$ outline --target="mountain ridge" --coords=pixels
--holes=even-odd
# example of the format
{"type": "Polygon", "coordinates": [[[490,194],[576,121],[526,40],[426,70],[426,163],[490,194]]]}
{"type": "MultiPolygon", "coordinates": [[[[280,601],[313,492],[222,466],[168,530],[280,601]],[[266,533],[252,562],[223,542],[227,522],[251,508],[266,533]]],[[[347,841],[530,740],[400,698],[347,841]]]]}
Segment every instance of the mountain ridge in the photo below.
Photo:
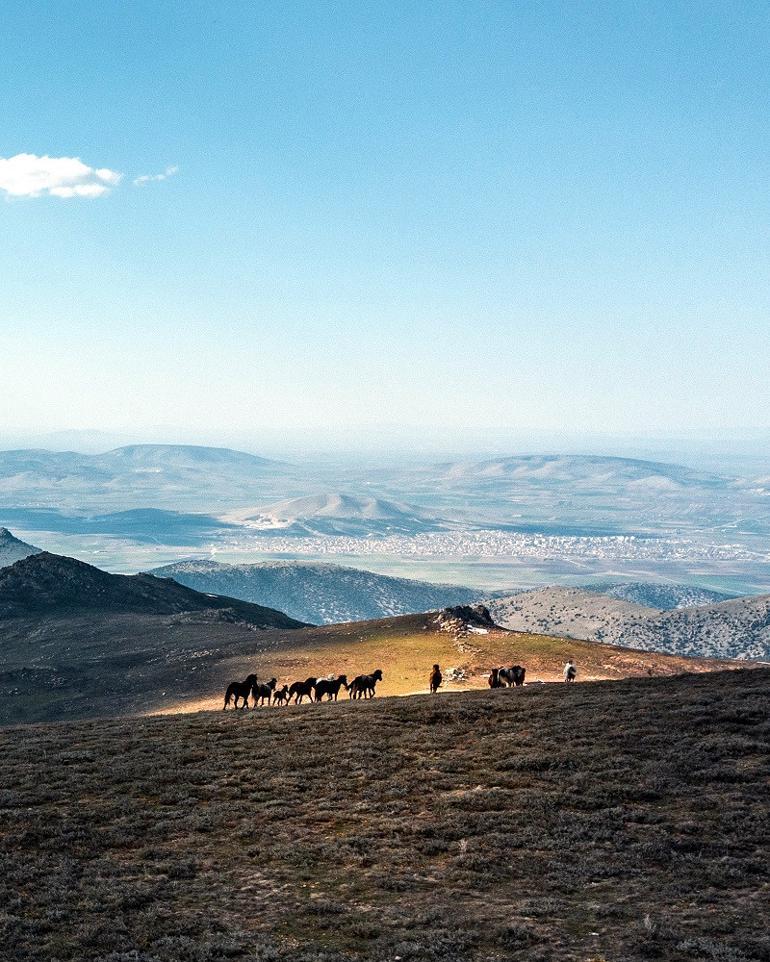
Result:
{"type": "Polygon", "coordinates": [[[713,604],[667,610],[646,607],[578,588],[550,587],[489,600],[490,607],[498,622],[515,630],[541,631],[562,637],[610,643],[645,651],[655,650],[685,656],[770,660],[770,595],[746,596],[713,604]]]}
{"type": "Polygon", "coordinates": [[[194,611],[226,610],[245,621],[264,627],[292,628],[304,625],[278,611],[232,598],[201,593],[169,579],[160,579],[147,574],[127,575],[111,574],[81,561],[43,551],[24,558],[0,570],[0,620],[33,616],[46,613],[79,612],[136,613],[146,615],[168,615],[194,611]]]}
{"type": "Polygon", "coordinates": [[[172,578],[197,590],[223,593],[280,609],[300,620],[322,623],[333,623],[366,620],[443,608],[451,604],[472,603],[481,600],[483,592],[462,586],[445,585],[383,575],[357,568],[319,562],[276,561],[237,565],[202,559],[174,563],[149,570],[150,574],[172,578]]]}

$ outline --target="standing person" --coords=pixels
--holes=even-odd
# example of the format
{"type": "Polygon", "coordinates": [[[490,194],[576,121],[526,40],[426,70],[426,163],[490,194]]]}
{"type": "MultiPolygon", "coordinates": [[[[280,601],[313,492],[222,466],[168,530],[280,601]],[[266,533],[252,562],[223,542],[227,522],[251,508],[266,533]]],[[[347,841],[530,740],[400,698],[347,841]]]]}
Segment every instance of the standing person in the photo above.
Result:
{"type": "Polygon", "coordinates": [[[442,674],[438,664],[434,664],[429,680],[430,692],[435,694],[442,683],[442,674]]]}
{"type": "Polygon", "coordinates": [[[565,664],[563,672],[565,682],[574,682],[576,677],[577,671],[576,667],[570,658],[565,664]]]}

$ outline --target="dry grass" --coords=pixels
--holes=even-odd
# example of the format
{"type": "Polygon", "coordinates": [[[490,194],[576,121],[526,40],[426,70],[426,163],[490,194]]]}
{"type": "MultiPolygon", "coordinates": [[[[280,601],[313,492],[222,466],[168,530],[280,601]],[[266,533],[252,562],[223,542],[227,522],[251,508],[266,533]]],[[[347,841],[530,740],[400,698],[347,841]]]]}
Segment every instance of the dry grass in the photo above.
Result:
{"type": "Polygon", "coordinates": [[[265,681],[274,675],[282,682],[345,672],[351,677],[380,666],[385,674],[382,694],[403,694],[426,690],[431,665],[438,660],[444,669],[462,666],[468,678],[450,689],[484,688],[490,667],[519,662],[528,667],[528,680],[559,678],[565,659],[576,657],[582,680],[706,670],[745,663],[682,658],[544,636],[502,631],[462,638],[435,629],[433,614],[295,630],[250,630],[247,625],[208,618],[207,612],[168,616],[147,616],[130,613],[101,615],[65,612],[33,619],[11,619],[2,623],[0,654],[0,725],[53,720],[219,708],[227,683],[256,671],[265,681]]]}
{"type": "MultiPolygon", "coordinates": [[[[438,661],[445,675],[444,691],[462,691],[487,688],[490,667],[520,663],[527,667],[527,681],[561,681],[564,662],[571,657],[578,663],[581,680],[600,680],[712,670],[746,664],[684,658],[535,634],[493,630],[485,634],[470,633],[461,637],[450,632],[435,630],[432,615],[416,615],[378,621],[353,623],[277,633],[275,642],[247,657],[237,656],[221,661],[222,689],[228,681],[256,671],[261,678],[277,677],[282,682],[345,672],[349,677],[381,667],[385,676],[378,690],[386,695],[403,695],[427,692],[431,666],[438,661]],[[452,667],[462,672],[461,680],[451,681],[447,674],[452,667]]],[[[169,712],[221,708],[220,691],[216,690],[199,699],[172,701],[162,709],[169,712]]]]}
{"type": "Polygon", "coordinates": [[[0,753],[5,787],[0,794],[0,942],[4,962],[164,962],[388,960],[666,960],[730,962],[769,960],[770,831],[768,790],[770,671],[759,670],[681,677],[392,699],[261,712],[213,713],[6,729],[0,732],[0,753]]]}

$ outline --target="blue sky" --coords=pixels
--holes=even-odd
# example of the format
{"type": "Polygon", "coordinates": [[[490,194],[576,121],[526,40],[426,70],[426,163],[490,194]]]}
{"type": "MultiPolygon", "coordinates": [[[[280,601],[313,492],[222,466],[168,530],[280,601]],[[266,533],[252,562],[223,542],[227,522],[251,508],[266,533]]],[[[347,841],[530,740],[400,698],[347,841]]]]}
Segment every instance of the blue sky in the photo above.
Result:
{"type": "Polygon", "coordinates": [[[0,396],[9,433],[88,427],[168,439],[264,438],[266,443],[433,436],[454,440],[494,437],[684,434],[732,437],[747,429],[770,429],[769,328],[770,10],[765,3],[378,3],[10,2],[0,37],[0,157],[80,158],[100,196],[0,196],[0,322],[4,359],[0,396]]]}

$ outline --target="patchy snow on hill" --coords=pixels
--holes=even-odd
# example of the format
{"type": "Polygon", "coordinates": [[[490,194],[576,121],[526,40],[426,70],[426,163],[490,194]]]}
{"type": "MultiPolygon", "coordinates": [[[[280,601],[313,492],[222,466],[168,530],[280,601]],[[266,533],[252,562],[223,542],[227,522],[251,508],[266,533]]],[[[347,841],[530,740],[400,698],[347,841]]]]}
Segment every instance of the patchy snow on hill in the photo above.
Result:
{"type": "Polygon", "coordinates": [[[438,609],[457,604],[471,604],[479,600],[480,591],[461,586],[443,585],[381,575],[368,571],[336,565],[294,561],[233,565],[206,560],[195,560],[177,563],[154,569],[151,574],[171,578],[198,591],[218,593],[275,608],[301,620],[317,623],[331,623],[375,619],[438,609]]]}
{"type": "Polygon", "coordinates": [[[659,651],[678,655],[765,660],[770,659],[770,595],[734,599],[714,604],[663,611],[582,589],[551,587],[490,600],[489,606],[495,621],[508,628],[615,644],[646,651],[659,651]]]}
{"type": "Polygon", "coordinates": [[[585,590],[599,593],[609,597],[663,610],[680,609],[712,604],[733,599],[733,595],[696,586],[650,582],[598,582],[582,586],[585,590]]]}

